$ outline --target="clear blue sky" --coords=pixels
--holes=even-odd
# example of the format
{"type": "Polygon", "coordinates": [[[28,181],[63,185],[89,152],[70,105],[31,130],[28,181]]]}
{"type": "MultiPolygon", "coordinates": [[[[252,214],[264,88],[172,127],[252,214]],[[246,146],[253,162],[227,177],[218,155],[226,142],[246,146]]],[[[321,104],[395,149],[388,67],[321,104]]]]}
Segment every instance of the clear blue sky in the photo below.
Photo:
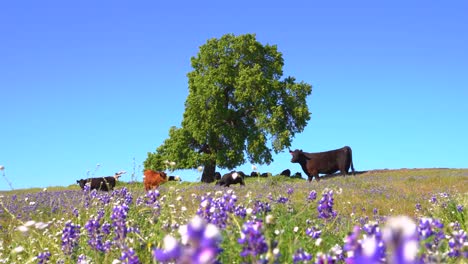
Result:
{"type": "MultiPolygon", "coordinates": [[[[15,189],[35,187],[66,186],[87,175],[88,169],[93,176],[111,175],[120,170],[128,171],[121,179],[129,182],[135,158],[137,179],[141,180],[142,162],[167,138],[170,126],[180,126],[188,89],[186,74],[191,70],[190,59],[207,40],[229,33],[237,34],[254,33],[262,44],[276,44],[284,59],[284,77],[289,75],[313,85],[313,91],[307,102],[312,115],[306,129],[294,138],[292,147],[311,152],[325,151],[348,145],[353,149],[354,166],[357,170],[442,167],[468,168],[468,1],[273,1],[216,1],[1,1],[0,6],[0,165],[5,166],[5,173],[15,189]],[[95,171],[96,164],[102,165],[95,171]]],[[[286,151],[274,156],[271,166],[258,166],[260,171],[278,173],[288,167],[293,172],[301,171],[299,164],[290,164],[290,155],[286,151]]],[[[174,171],[185,180],[193,181],[200,175],[196,170],[174,171]]],[[[0,190],[9,190],[7,182],[1,178],[0,190]]],[[[239,168],[250,174],[251,163],[239,168]]]]}

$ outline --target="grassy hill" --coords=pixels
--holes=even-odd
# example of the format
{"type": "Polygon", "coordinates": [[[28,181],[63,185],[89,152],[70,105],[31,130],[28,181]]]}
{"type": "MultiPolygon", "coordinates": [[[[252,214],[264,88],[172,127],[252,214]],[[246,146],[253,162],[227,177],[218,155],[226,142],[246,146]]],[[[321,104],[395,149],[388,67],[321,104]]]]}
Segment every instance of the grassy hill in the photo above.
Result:
{"type": "Polygon", "coordinates": [[[2,192],[0,197],[0,262],[13,263],[37,262],[42,258],[55,262],[75,263],[80,259],[86,259],[94,263],[112,263],[115,259],[129,264],[136,259],[141,263],[157,262],[155,252],[164,247],[164,238],[171,235],[181,249],[179,259],[197,257],[194,252],[207,252],[222,263],[255,262],[261,260],[271,263],[292,263],[296,260],[311,258],[309,263],[314,263],[327,258],[344,263],[346,259],[368,258],[391,259],[408,239],[415,239],[418,245],[416,258],[435,263],[463,263],[463,254],[468,254],[467,226],[468,188],[468,169],[403,169],[399,170],[378,170],[359,173],[354,176],[333,176],[309,183],[304,179],[294,179],[282,176],[275,176],[266,178],[246,177],[246,187],[235,185],[231,189],[208,184],[185,182],[167,182],[155,192],[145,193],[143,184],[119,182],[114,192],[82,192],[77,185],[2,192]],[[211,230],[215,227],[216,238],[209,248],[202,248],[196,237],[179,234],[179,228],[189,224],[196,214],[203,219],[202,227],[211,230]],[[391,223],[399,216],[407,216],[410,222],[403,226],[415,226],[413,238],[404,238],[401,234],[389,241],[384,239],[384,229],[400,234],[391,223]],[[193,242],[186,244],[181,243],[187,239],[193,242]],[[453,241],[462,241],[459,247],[453,241]]]}

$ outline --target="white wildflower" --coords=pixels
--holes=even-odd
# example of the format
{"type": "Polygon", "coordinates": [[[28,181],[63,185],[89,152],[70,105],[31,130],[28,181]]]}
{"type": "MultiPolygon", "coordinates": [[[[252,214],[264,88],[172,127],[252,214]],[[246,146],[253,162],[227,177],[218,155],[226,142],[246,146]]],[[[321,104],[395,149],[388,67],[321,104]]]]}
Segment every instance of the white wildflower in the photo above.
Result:
{"type": "Polygon", "coordinates": [[[24,251],[24,247],[23,246],[19,246],[13,249],[14,254],[15,253],[19,253],[23,251],[24,251]]]}
{"type": "Polygon", "coordinates": [[[296,234],[299,228],[297,226],[296,227],[295,226],[293,230],[296,234]]]}
{"type": "Polygon", "coordinates": [[[270,214],[267,215],[265,220],[267,224],[272,224],[274,221],[274,217],[270,214]]]}
{"type": "Polygon", "coordinates": [[[318,238],[315,242],[316,247],[317,246],[321,246],[320,245],[322,241],[322,238],[318,238]]]}
{"type": "Polygon", "coordinates": [[[17,226],[17,230],[23,233],[30,231],[29,230],[29,228],[23,225],[18,227],[17,226]]]}
{"type": "Polygon", "coordinates": [[[32,220],[27,221],[24,225],[24,226],[29,227],[35,225],[36,222],[32,220]]]}

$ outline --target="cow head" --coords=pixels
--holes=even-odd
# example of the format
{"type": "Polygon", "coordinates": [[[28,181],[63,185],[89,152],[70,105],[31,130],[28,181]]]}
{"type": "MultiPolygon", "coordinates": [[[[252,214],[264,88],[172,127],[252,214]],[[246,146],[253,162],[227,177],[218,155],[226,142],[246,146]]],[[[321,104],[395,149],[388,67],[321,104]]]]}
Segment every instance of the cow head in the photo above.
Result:
{"type": "Polygon", "coordinates": [[[304,152],[301,150],[296,149],[296,150],[293,151],[289,150],[290,154],[292,155],[291,162],[294,163],[299,163],[301,154],[304,152]]]}
{"type": "Polygon", "coordinates": [[[163,171],[159,171],[159,173],[162,179],[164,179],[166,182],[168,178],[167,179],[167,174],[163,171]]]}
{"type": "Polygon", "coordinates": [[[79,185],[81,189],[84,189],[84,185],[85,186],[87,181],[83,179],[78,180],[76,181],[78,185],[79,185]]]}

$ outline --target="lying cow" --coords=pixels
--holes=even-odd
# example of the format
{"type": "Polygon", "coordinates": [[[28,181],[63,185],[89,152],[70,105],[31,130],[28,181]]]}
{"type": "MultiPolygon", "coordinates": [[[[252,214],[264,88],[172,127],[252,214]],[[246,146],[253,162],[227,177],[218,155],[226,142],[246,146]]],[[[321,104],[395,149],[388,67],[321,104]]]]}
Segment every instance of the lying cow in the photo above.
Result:
{"type": "Polygon", "coordinates": [[[314,153],[310,153],[304,152],[300,150],[289,151],[292,156],[291,163],[299,163],[304,171],[308,177],[309,183],[312,179],[313,176],[319,181],[319,174],[333,174],[339,170],[343,176],[347,174],[350,167],[354,176],[355,173],[352,160],[352,151],[350,147],[346,146],[339,149],[324,152],[314,153]]]}
{"type": "Polygon", "coordinates": [[[108,176],[106,177],[100,177],[84,179],[77,180],[77,182],[83,191],[86,184],[90,185],[90,190],[96,189],[97,190],[106,191],[113,190],[116,184],[116,177],[112,176],[108,176]]]}
{"type": "Polygon", "coordinates": [[[165,172],[161,171],[145,170],[144,173],[144,182],[145,190],[148,191],[152,189],[155,189],[160,185],[166,182],[167,180],[167,175],[165,172]]]}
{"type": "Polygon", "coordinates": [[[228,173],[223,175],[220,180],[219,179],[216,183],[216,185],[228,187],[232,184],[236,184],[240,183],[240,185],[245,185],[244,180],[245,175],[243,172],[239,171],[240,172],[232,171],[228,173]]]}
{"type": "Polygon", "coordinates": [[[288,169],[283,170],[280,174],[280,175],[284,176],[289,177],[291,176],[291,171],[288,169]]]}
{"type": "Polygon", "coordinates": [[[168,181],[181,181],[180,177],[178,176],[168,176],[168,181]]]}

